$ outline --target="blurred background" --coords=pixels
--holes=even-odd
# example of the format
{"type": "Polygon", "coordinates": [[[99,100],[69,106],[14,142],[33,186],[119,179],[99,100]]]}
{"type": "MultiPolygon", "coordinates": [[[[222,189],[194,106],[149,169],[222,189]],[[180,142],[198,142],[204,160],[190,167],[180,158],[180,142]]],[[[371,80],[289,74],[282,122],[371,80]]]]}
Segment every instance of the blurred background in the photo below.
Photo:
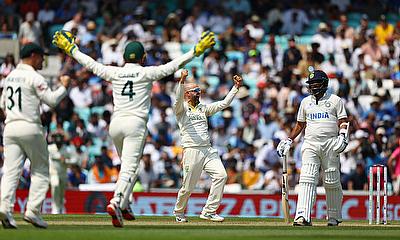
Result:
{"type": "MultiPolygon", "coordinates": [[[[123,47],[131,40],[143,42],[147,52],[147,65],[164,64],[192,48],[204,30],[214,31],[218,40],[215,48],[186,65],[192,79],[199,83],[203,90],[201,102],[207,103],[223,99],[233,84],[232,75],[243,74],[244,83],[231,107],[209,118],[209,127],[213,146],[217,148],[228,173],[226,193],[240,193],[257,190],[261,193],[280,193],[281,162],[276,153],[276,147],[280,140],[286,138],[294,125],[300,101],[308,95],[305,82],[309,66],[326,71],[330,78],[329,92],[339,95],[345,103],[351,123],[350,143],[345,152],[341,154],[342,187],[346,190],[367,190],[367,169],[374,164],[388,165],[389,193],[399,195],[400,189],[400,34],[399,1],[392,0],[378,1],[367,0],[293,1],[233,0],[210,1],[178,0],[160,1],[156,0],[140,1],[131,0],[113,1],[107,0],[22,1],[5,0],[0,2],[0,79],[4,78],[17,66],[20,44],[35,42],[47,49],[52,54],[46,58],[46,67],[40,72],[56,87],[60,74],[68,74],[73,80],[69,95],[54,110],[42,105],[42,121],[48,132],[48,142],[57,144],[65,165],[67,189],[116,182],[121,162],[107,132],[113,107],[111,85],[93,74],[53,46],[51,42],[52,33],[63,28],[76,34],[80,50],[106,65],[123,66],[123,47]]],[[[149,132],[140,166],[141,170],[135,191],[157,191],[168,188],[175,192],[181,185],[181,153],[179,131],[171,107],[175,97],[174,91],[179,72],[153,84],[152,105],[148,124],[149,132]]],[[[290,188],[295,189],[300,174],[302,136],[295,140],[289,159],[290,188]]],[[[20,190],[29,187],[29,161],[27,161],[19,186],[20,190]]],[[[207,175],[203,174],[196,188],[201,192],[208,190],[211,182],[207,175]]]]}

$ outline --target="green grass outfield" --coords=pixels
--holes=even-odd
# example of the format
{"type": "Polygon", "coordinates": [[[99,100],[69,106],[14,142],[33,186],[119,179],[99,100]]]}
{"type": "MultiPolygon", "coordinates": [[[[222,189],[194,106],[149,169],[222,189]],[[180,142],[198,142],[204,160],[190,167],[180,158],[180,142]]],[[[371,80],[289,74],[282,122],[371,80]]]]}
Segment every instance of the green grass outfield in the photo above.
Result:
{"type": "Polygon", "coordinates": [[[16,216],[17,223],[19,228],[17,230],[11,229],[0,229],[0,240],[27,239],[31,240],[35,239],[42,240],[61,240],[65,239],[84,240],[101,240],[136,239],[140,240],[151,239],[188,239],[192,240],[199,239],[203,240],[224,239],[246,239],[250,240],[259,239],[378,239],[400,239],[400,221],[391,222],[389,225],[375,225],[369,226],[366,221],[347,221],[341,224],[340,227],[327,227],[325,221],[314,221],[312,227],[295,227],[286,224],[280,219],[254,218],[228,218],[222,223],[216,223],[203,220],[196,217],[189,217],[189,223],[176,223],[173,217],[140,217],[136,220],[131,222],[124,221],[124,228],[114,228],[111,224],[110,218],[106,215],[45,215],[44,218],[49,224],[49,229],[38,229],[29,224],[22,221],[21,216],[16,216]]]}

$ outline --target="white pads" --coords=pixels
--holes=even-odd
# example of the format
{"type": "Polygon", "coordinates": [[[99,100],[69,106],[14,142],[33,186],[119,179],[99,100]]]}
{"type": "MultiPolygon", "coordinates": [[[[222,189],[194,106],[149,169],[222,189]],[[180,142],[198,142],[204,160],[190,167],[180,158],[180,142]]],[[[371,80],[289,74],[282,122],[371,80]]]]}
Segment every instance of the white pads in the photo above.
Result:
{"type": "Polygon", "coordinates": [[[336,168],[329,168],[324,171],[325,173],[324,180],[324,184],[326,192],[327,215],[328,219],[330,218],[334,218],[339,221],[343,220],[342,219],[342,215],[341,213],[343,194],[340,179],[340,174],[338,169],[336,168]]]}
{"type": "Polygon", "coordinates": [[[295,219],[301,216],[304,217],[307,222],[310,222],[311,218],[311,211],[315,201],[316,197],[316,186],[318,181],[319,171],[319,165],[315,164],[303,164],[301,169],[301,173],[299,182],[300,186],[298,197],[297,207],[295,219]]]}

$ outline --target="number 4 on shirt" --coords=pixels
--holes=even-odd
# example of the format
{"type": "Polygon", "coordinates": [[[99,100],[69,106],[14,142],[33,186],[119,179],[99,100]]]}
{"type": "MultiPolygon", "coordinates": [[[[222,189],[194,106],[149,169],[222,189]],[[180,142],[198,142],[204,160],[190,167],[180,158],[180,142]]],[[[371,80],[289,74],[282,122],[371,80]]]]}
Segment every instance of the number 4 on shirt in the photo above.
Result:
{"type": "Polygon", "coordinates": [[[132,101],[135,94],[133,91],[133,82],[131,81],[127,81],[127,82],[124,86],[122,90],[122,91],[121,95],[124,96],[129,96],[129,100],[132,101]],[[129,87],[128,89],[126,88],[129,87]]]}

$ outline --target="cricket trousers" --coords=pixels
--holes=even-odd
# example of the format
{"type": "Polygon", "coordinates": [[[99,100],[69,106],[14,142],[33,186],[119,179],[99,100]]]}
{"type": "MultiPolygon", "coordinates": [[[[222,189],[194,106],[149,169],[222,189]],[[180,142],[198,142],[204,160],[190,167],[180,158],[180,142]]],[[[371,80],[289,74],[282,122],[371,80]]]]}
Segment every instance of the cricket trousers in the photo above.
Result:
{"type": "Polygon", "coordinates": [[[305,218],[307,222],[311,220],[311,213],[316,197],[316,188],[319,178],[319,171],[321,167],[324,172],[323,182],[326,193],[327,218],[334,218],[340,222],[342,219],[342,204],[343,194],[340,179],[340,163],[339,154],[332,150],[334,144],[335,138],[330,138],[326,140],[318,142],[314,141],[305,141],[302,146],[302,164],[299,185],[300,186],[299,191],[297,205],[296,215],[295,219],[301,216],[305,218]]]}
{"type": "Polygon", "coordinates": [[[31,211],[37,214],[41,213],[41,207],[45,198],[49,183],[49,157],[47,143],[44,136],[44,132],[43,128],[40,124],[23,121],[14,121],[6,124],[4,131],[4,172],[1,183],[1,203],[0,210],[3,212],[13,212],[16,190],[26,157],[31,161],[31,181],[26,211],[31,211]]]}
{"type": "Polygon", "coordinates": [[[212,180],[212,183],[207,201],[201,213],[216,213],[222,199],[223,191],[227,178],[227,174],[216,149],[210,147],[189,147],[184,149],[183,154],[183,177],[182,186],[178,193],[177,199],[174,211],[175,214],[184,214],[189,198],[197,183],[200,177],[202,170],[209,174],[212,180]]]}
{"type": "Polygon", "coordinates": [[[112,139],[121,160],[121,167],[115,189],[114,195],[110,202],[116,204],[122,209],[126,209],[132,194],[132,191],[139,172],[139,163],[142,155],[146,137],[147,135],[147,131],[146,120],[135,116],[128,116],[122,117],[113,118],[110,124],[109,133],[112,139]]]}
{"type": "Polygon", "coordinates": [[[52,214],[60,214],[64,212],[64,200],[65,190],[67,183],[67,165],[59,160],[51,160],[50,163],[50,180],[52,199],[52,214]]]}

